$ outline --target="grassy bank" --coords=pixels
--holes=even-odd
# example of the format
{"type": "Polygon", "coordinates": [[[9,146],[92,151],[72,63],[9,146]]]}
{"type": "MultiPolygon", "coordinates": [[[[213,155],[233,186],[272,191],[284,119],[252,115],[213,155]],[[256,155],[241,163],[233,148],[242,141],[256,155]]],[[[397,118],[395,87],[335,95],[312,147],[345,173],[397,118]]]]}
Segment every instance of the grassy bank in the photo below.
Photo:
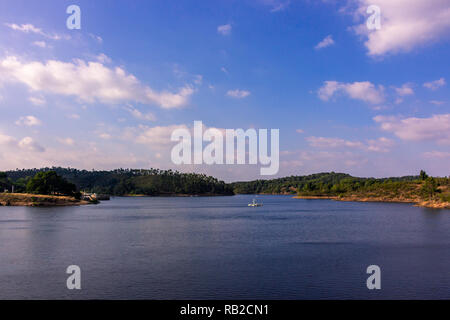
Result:
{"type": "Polygon", "coordinates": [[[423,207],[445,209],[450,209],[450,188],[447,181],[438,181],[435,186],[430,186],[429,181],[417,181],[407,181],[387,182],[371,185],[373,186],[359,186],[353,190],[340,191],[337,195],[331,192],[309,191],[299,191],[295,198],[304,199],[329,199],[341,201],[376,202],[386,202],[411,203],[423,207]]]}
{"type": "Polygon", "coordinates": [[[446,202],[437,200],[429,200],[429,201],[418,199],[414,199],[391,197],[370,197],[354,195],[344,196],[304,196],[298,195],[293,198],[300,199],[329,199],[338,201],[371,202],[381,202],[404,203],[409,203],[414,204],[417,206],[430,208],[441,209],[450,209],[450,202],[446,202]]]}
{"type": "Polygon", "coordinates": [[[296,198],[309,199],[330,199],[344,201],[381,202],[397,202],[412,203],[421,206],[433,208],[443,208],[450,209],[450,177],[430,177],[422,170],[419,175],[415,176],[392,177],[388,178],[368,178],[354,177],[347,174],[334,172],[313,174],[306,176],[293,176],[268,180],[259,180],[244,182],[237,182],[232,184],[235,193],[246,194],[288,194],[297,195],[296,198]]]}
{"type": "Polygon", "coordinates": [[[91,203],[90,202],[76,199],[74,197],[64,196],[41,195],[31,194],[5,193],[0,193],[0,205],[3,206],[68,206],[83,205],[91,203]]]}

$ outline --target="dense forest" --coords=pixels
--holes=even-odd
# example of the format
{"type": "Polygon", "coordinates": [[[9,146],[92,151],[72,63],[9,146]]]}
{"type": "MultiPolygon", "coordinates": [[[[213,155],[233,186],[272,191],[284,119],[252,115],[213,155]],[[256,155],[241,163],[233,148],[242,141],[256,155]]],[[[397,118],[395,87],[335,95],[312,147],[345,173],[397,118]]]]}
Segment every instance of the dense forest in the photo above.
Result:
{"type": "Polygon", "coordinates": [[[252,194],[256,193],[269,194],[296,194],[301,197],[331,197],[364,198],[368,199],[373,198],[392,200],[396,199],[400,201],[408,199],[418,201],[437,201],[450,202],[450,179],[445,177],[441,178],[436,178],[430,177],[422,170],[418,176],[411,176],[384,178],[365,178],[353,177],[347,174],[339,173],[321,173],[304,176],[294,176],[277,179],[267,180],[258,180],[246,182],[237,182],[232,184],[235,193],[252,194]]]}
{"type": "Polygon", "coordinates": [[[341,193],[353,188],[357,188],[362,185],[371,185],[376,183],[406,181],[413,181],[419,179],[419,176],[410,176],[378,179],[372,178],[362,178],[352,177],[350,174],[330,172],[332,173],[320,173],[303,176],[293,176],[269,180],[258,180],[246,182],[236,182],[231,184],[236,193],[247,194],[261,193],[274,194],[296,194],[300,192],[307,194],[320,194],[341,193]]]}
{"type": "Polygon", "coordinates": [[[10,179],[8,179],[8,177],[6,173],[2,172],[0,172],[0,192],[4,192],[2,191],[7,190],[11,191],[12,183],[10,179]]]}
{"type": "Polygon", "coordinates": [[[233,195],[232,187],[212,177],[201,174],[189,173],[182,173],[170,170],[148,169],[118,169],[110,171],[80,170],[69,168],[51,167],[53,168],[31,169],[18,169],[3,173],[3,180],[0,174],[0,186],[2,186],[2,180],[6,188],[10,190],[13,183],[16,192],[25,192],[27,189],[27,185],[34,176],[40,172],[46,172],[53,171],[57,174],[76,186],[79,191],[92,192],[103,194],[118,195],[173,195],[177,194],[198,195],[233,195]]]}

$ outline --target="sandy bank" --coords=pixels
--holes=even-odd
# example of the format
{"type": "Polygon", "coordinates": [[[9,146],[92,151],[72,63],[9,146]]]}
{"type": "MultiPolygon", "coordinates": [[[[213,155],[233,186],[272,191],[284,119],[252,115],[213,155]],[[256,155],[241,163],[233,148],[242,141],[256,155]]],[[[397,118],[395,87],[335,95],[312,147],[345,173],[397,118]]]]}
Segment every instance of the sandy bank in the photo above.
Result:
{"type": "Polygon", "coordinates": [[[411,203],[417,206],[430,208],[441,209],[450,209],[450,202],[432,201],[423,201],[418,198],[411,199],[405,198],[398,198],[376,197],[347,196],[340,197],[336,196],[296,196],[293,198],[300,199],[328,199],[337,201],[360,202],[379,202],[402,203],[411,203]]]}
{"type": "Polygon", "coordinates": [[[65,196],[39,195],[31,194],[2,193],[0,193],[0,205],[3,206],[72,206],[90,204],[88,201],[78,200],[73,197],[65,196]]]}

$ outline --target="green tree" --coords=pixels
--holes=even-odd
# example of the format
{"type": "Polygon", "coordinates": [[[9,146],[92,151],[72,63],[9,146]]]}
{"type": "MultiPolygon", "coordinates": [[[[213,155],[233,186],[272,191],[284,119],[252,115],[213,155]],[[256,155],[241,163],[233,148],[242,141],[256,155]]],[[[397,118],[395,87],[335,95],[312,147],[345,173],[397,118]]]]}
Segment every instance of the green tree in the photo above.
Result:
{"type": "Polygon", "coordinates": [[[0,172],[0,192],[2,192],[6,189],[9,190],[11,189],[11,185],[10,181],[9,181],[6,173],[2,172],[0,172]]]}
{"type": "Polygon", "coordinates": [[[68,195],[73,196],[77,194],[76,186],[63,178],[57,175],[55,171],[48,171],[46,172],[38,172],[33,178],[29,180],[26,187],[26,191],[29,193],[49,195],[53,194],[62,195],[68,195]]]}
{"type": "Polygon", "coordinates": [[[425,197],[428,197],[428,199],[432,199],[436,193],[437,191],[438,193],[437,183],[435,179],[431,177],[428,177],[425,181],[422,187],[422,192],[425,197]]]}
{"type": "Polygon", "coordinates": [[[421,170],[420,173],[420,179],[424,181],[424,179],[425,181],[428,177],[427,173],[423,170],[421,170]]]}

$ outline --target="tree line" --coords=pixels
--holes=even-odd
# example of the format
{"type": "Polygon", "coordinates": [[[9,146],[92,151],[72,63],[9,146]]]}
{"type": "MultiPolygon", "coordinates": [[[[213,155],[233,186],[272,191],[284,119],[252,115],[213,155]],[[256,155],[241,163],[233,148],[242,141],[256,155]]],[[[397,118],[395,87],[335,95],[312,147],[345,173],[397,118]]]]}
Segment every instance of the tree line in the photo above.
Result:
{"type": "MultiPolygon", "coordinates": [[[[14,185],[17,192],[46,191],[43,186],[38,190],[28,185],[38,175],[51,172],[55,175],[74,185],[78,191],[82,191],[103,194],[107,194],[120,196],[125,195],[174,195],[178,194],[195,195],[230,195],[234,194],[231,186],[213,177],[202,174],[190,173],[181,173],[177,171],[170,170],[150,169],[118,169],[109,171],[85,170],[81,170],[70,168],[53,167],[51,168],[18,169],[5,172],[10,185],[14,185]]],[[[42,183],[34,184],[34,186],[41,185],[42,183]]]]}
{"type": "Polygon", "coordinates": [[[118,169],[109,171],[81,170],[70,168],[53,167],[49,168],[16,170],[0,173],[0,193],[5,189],[11,191],[13,185],[16,192],[23,192],[45,194],[61,194],[77,196],[80,191],[121,196],[126,195],[146,195],[150,196],[167,195],[232,195],[236,193],[241,194],[288,194],[304,196],[343,196],[352,194],[395,197],[402,196],[406,197],[417,196],[423,199],[432,199],[439,198],[445,201],[450,201],[450,179],[445,177],[440,178],[431,177],[422,170],[419,175],[387,178],[366,178],[354,177],[348,174],[331,172],[314,174],[303,176],[292,176],[268,180],[258,180],[228,184],[213,177],[202,174],[190,173],[182,173],[171,170],[149,169],[118,169]]]}
{"type": "Polygon", "coordinates": [[[352,194],[395,197],[402,196],[408,197],[415,196],[425,199],[433,199],[437,198],[446,201],[450,201],[450,179],[446,177],[431,177],[422,170],[419,175],[415,176],[392,177],[388,178],[366,178],[354,177],[348,174],[331,172],[329,173],[321,173],[304,176],[292,176],[283,178],[267,180],[257,180],[253,181],[232,183],[233,188],[236,193],[249,194],[289,194],[303,196],[322,196],[327,197],[344,196],[352,194]]]}

